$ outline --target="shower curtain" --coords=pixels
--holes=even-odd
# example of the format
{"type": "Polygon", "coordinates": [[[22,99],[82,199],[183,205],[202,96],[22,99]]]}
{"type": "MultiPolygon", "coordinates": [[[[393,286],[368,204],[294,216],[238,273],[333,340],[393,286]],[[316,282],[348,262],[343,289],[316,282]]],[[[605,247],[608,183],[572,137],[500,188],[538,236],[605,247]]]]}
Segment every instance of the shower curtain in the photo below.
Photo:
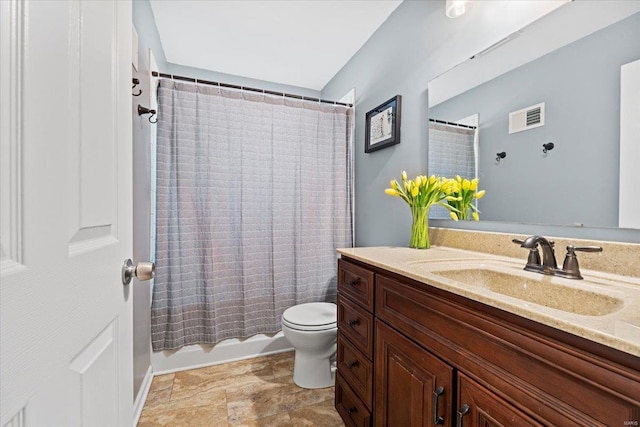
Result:
{"type": "Polygon", "coordinates": [[[351,142],[354,109],[348,107],[163,79],[158,90],[157,167],[157,211],[156,276],[152,302],[152,342],[154,350],[174,349],[197,343],[215,343],[228,338],[238,338],[279,331],[282,311],[295,304],[319,301],[336,301],[336,248],[352,246],[351,142]]]}
{"type": "MultiPolygon", "coordinates": [[[[476,151],[474,142],[476,130],[452,125],[430,122],[429,127],[429,146],[428,175],[437,175],[452,178],[457,175],[470,179],[476,177],[476,151]]],[[[440,219],[448,219],[450,215],[448,210],[435,205],[430,211],[429,218],[440,219]]]]}

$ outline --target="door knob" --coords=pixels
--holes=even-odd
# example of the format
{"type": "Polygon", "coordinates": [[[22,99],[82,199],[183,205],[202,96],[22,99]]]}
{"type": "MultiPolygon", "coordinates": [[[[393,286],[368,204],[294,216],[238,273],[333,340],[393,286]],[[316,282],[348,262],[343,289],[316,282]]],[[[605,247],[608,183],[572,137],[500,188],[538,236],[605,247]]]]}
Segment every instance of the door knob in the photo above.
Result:
{"type": "Polygon", "coordinates": [[[127,285],[131,283],[131,281],[134,276],[138,278],[138,280],[144,281],[149,280],[154,277],[155,271],[155,264],[151,262],[140,262],[134,265],[131,259],[125,259],[122,269],[122,279],[123,285],[127,285]]]}

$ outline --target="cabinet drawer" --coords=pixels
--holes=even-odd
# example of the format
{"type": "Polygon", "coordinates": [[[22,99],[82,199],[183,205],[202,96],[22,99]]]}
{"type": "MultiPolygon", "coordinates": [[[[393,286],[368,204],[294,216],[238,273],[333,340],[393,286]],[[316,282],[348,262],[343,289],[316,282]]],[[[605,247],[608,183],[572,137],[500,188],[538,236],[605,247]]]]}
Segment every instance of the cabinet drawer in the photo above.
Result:
{"type": "Polygon", "coordinates": [[[338,335],[337,356],[337,364],[338,370],[351,386],[353,390],[368,408],[371,410],[373,382],[373,374],[372,363],[359,351],[345,340],[342,335],[338,335]]]}
{"type": "Polygon", "coordinates": [[[335,394],[335,405],[336,409],[344,421],[346,426],[351,427],[369,427],[371,424],[371,413],[364,405],[349,386],[339,372],[336,377],[335,394]]]}
{"type": "Polygon", "coordinates": [[[374,273],[364,268],[360,267],[342,259],[338,259],[338,282],[337,284],[338,292],[349,296],[355,302],[359,304],[370,312],[373,312],[374,304],[374,292],[373,288],[374,280],[374,273]]]}
{"type": "Polygon", "coordinates": [[[359,350],[367,356],[367,358],[372,359],[373,347],[373,315],[369,313],[340,294],[338,298],[337,317],[338,332],[342,334],[359,350]]]}

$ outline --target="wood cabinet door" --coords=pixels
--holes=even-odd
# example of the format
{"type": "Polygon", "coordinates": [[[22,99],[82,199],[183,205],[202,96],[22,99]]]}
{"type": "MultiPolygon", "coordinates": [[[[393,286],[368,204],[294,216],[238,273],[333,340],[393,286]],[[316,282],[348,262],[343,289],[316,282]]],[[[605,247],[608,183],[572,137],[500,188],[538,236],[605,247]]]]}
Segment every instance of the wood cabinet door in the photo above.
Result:
{"type": "Polygon", "coordinates": [[[376,427],[403,427],[452,426],[452,402],[453,368],[436,357],[429,352],[393,330],[382,321],[376,320],[375,385],[376,383],[374,419],[376,427]]]}
{"type": "Polygon", "coordinates": [[[539,423],[498,396],[486,388],[480,385],[462,373],[458,373],[458,395],[459,395],[456,412],[456,427],[473,427],[477,426],[488,427],[516,426],[520,427],[531,426],[544,426],[539,423]]]}

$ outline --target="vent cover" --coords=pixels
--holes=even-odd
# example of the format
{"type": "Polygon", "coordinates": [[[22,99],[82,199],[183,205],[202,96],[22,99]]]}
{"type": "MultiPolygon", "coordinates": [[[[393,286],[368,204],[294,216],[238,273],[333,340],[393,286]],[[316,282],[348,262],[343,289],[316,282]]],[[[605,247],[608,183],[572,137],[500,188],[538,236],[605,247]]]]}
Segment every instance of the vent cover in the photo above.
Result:
{"type": "Polygon", "coordinates": [[[509,114],[509,134],[531,129],[538,127],[543,126],[545,122],[545,103],[542,103],[529,107],[510,113],[509,114]]]}

